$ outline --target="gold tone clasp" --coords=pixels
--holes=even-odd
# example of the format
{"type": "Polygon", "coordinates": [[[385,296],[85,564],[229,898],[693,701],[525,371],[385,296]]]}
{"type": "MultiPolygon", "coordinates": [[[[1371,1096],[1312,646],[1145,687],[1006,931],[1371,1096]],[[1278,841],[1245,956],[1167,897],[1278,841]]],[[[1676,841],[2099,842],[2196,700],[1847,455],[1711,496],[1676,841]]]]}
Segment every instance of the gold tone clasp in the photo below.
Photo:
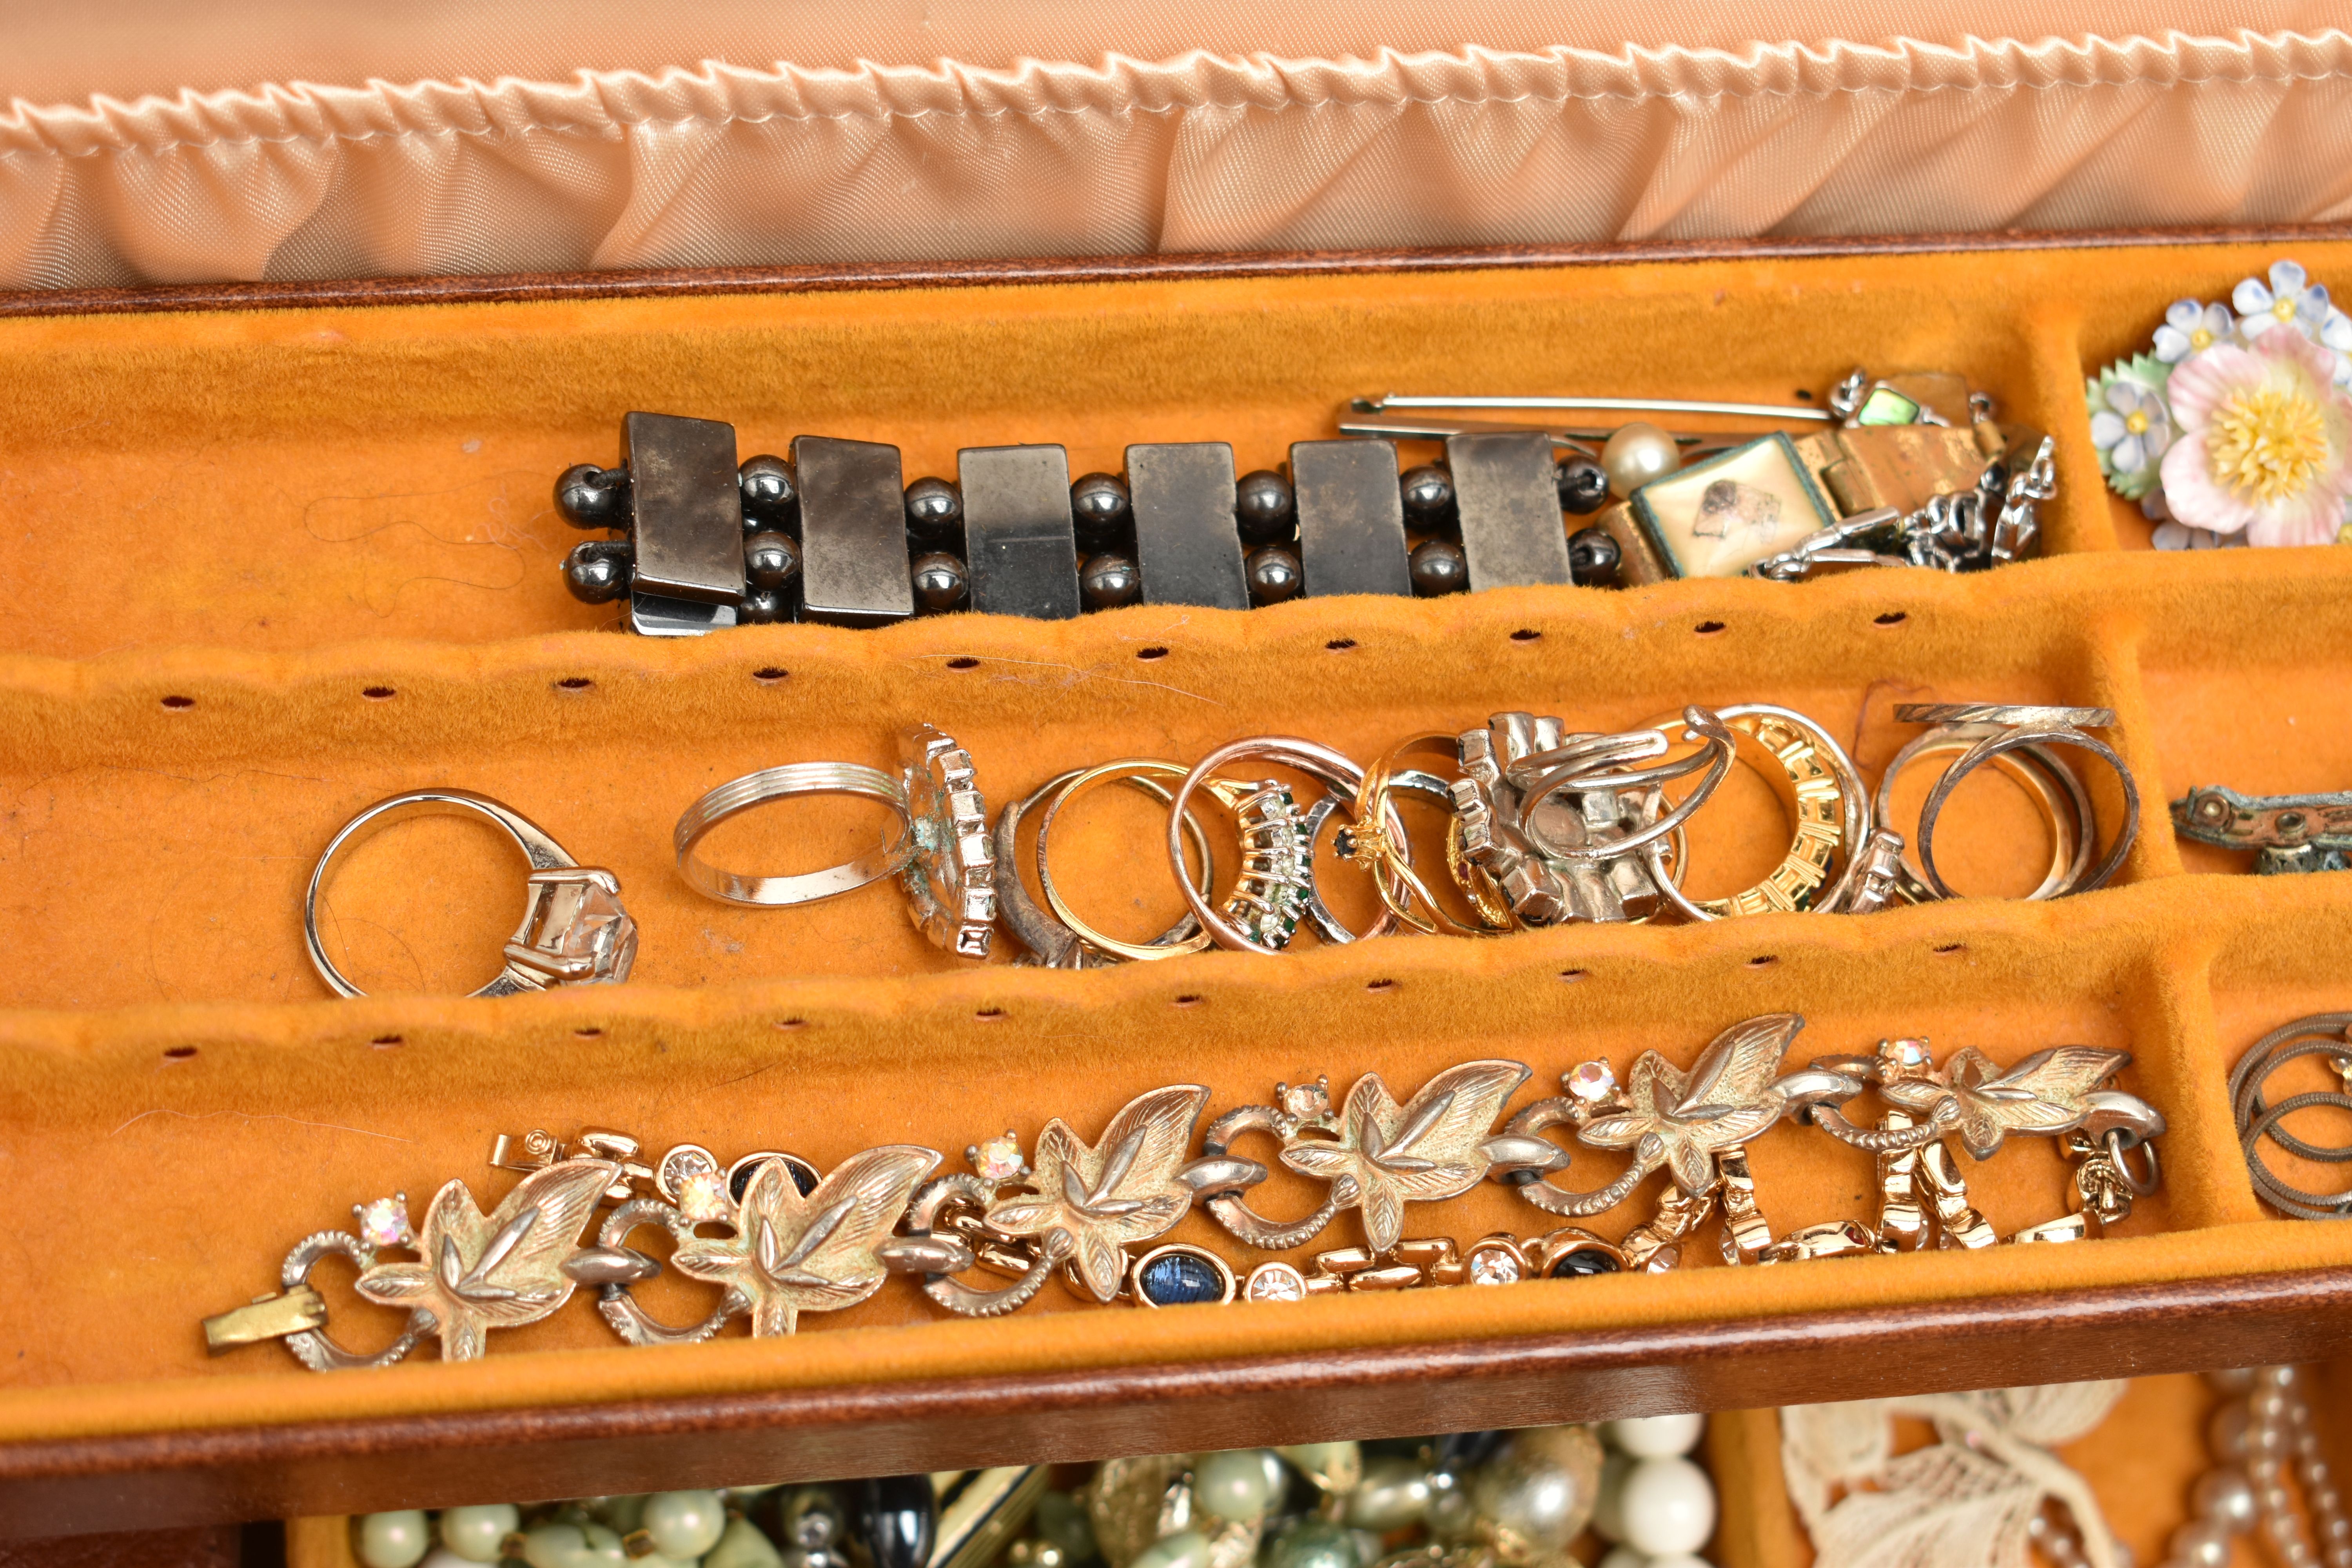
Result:
{"type": "Polygon", "coordinates": [[[305,1284],[281,1295],[267,1294],[255,1298],[250,1304],[203,1320],[207,1353],[215,1356],[238,1347],[323,1328],[329,1319],[325,1300],[316,1289],[305,1284]]]}

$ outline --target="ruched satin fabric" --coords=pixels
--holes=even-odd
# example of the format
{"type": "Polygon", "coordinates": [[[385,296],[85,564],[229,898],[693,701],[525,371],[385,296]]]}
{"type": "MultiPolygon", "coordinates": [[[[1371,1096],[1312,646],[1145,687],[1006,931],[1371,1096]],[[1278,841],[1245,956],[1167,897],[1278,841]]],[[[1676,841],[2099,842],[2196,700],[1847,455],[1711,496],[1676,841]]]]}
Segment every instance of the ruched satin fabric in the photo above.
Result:
{"type": "MultiPolygon", "coordinates": [[[[352,68],[356,85],[251,84],[37,103],[18,93],[0,120],[0,287],[36,289],[159,282],[1074,255],[2322,221],[2352,218],[2352,34],[2326,26],[2266,33],[1722,45],[1334,49],[1328,58],[1196,51],[1146,61],[1109,53],[1090,63],[647,64],[538,79],[493,72],[394,85],[352,68]]],[[[69,63],[40,57],[40,86],[57,89],[69,63]]]]}

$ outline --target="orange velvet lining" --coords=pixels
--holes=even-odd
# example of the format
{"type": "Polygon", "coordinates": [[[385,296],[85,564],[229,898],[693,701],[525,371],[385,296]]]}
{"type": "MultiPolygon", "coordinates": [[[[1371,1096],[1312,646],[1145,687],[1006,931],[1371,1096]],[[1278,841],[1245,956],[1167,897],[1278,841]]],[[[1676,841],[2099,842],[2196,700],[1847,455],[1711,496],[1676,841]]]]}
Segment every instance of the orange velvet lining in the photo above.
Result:
{"type": "MultiPolygon", "coordinates": [[[[2352,1234],[2263,1218],[2237,1159],[2221,1086],[2227,1061],[2263,1028],[2330,997],[2352,915],[2352,881],[2187,877],[2159,804],[2194,782],[2348,784],[2344,737],[2320,721],[2342,677],[2352,552],[2123,553],[2086,439],[2078,347],[2122,353],[2178,292],[2214,295],[2268,256],[2243,248],[1662,265],[1492,274],[0,323],[0,426],[30,433],[8,453],[10,580],[0,710],[12,827],[0,854],[11,960],[0,989],[0,1120],[13,1161],[43,1180],[0,1246],[0,1439],[869,1381],[1602,1328],[2291,1268],[2352,1258],[2352,1234]],[[456,1177],[500,1192],[481,1159],[493,1132],[623,1124],[648,1142],[794,1148],[824,1165],[883,1141],[940,1148],[1062,1115],[1089,1135],[1129,1096],[1167,1081],[1210,1085],[1213,1114],[1304,1076],[1381,1071],[1401,1093],[1443,1065],[1485,1054],[1526,1060],[1539,1093],[1580,1057],[1691,1056],[1725,1024],[1774,1007],[1806,1012],[1808,1056],[1912,1031],[2009,1059],[2065,1039],[2132,1048],[2131,1086],[2170,1117],[2166,1191],[2099,1245],[1855,1261],[1670,1276],[1187,1313],[1074,1307],[1059,1291],[1004,1322],[944,1321],[903,1281],[793,1342],[623,1352],[583,1304],[494,1342],[486,1364],[316,1378],[268,1346],[204,1362],[194,1321],[268,1287],[285,1247],[367,1197],[456,1177]],[[2121,889],[2054,907],[1979,901],[1845,921],[1786,917],[1680,930],[1580,928],[1492,942],[1394,941],[1261,961],[1228,954],[1083,974],[954,967],[917,940],[887,887],[785,915],[701,901],[667,868],[668,824],[695,793],[749,766],[816,758],[880,762],[898,724],[938,721],[970,745],[996,801],[1070,765],[1129,752],[1187,758],[1240,732],[1290,730],[1358,752],[1523,706],[1608,726],[1698,701],[1787,701],[1828,721],[1874,772],[1903,737],[1887,710],[1915,697],[2104,702],[2150,813],[2121,889]],[[677,644],[596,636],[555,583],[546,477],[574,456],[610,456],[612,415],[632,405],[734,416],[751,450],[808,429],[903,441],[912,472],[950,470],[957,442],[1066,439],[1077,467],[1114,466],[1123,439],[1226,436],[1252,464],[1325,426],[1339,397],[1386,387],[1582,388],[1785,397],[1853,363],[1961,368],[2059,437],[2066,488],[2048,520],[2056,559],[1966,579],[1894,572],[1808,585],[1684,583],[1629,594],[1514,589],[1433,604],[1334,599],[1242,615],[1141,608],[1060,626],[959,616],[866,634],[781,626],[677,644]],[[382,793],[436,782],[499,794],[620,879],[646,931],[641,984],[493,1005],[424,995],[328,1005],[301,957],[296,908],[311,856],[337,823],[382,793]],[[184,570],[117,543],[166,501],[184,570]],[[515,563],[512,590],[452,585],[478,547],[515,563]],[[105,1194],[109,1244],[86,1245],[93,1194],[105,1194]]],[[[483,838],[418,828],[345,879],[338,939],[388,982],[466,983],[515,912],[483,838]]],[[[1868,1161],[1786,1127],[1756,1146],[1766,1208],[1778,1227],[1868,1213],[1868,1161]]],[[[1146,926],[1167,904],[1106,799],[1068,873],[1115,918],[1146,926]]],[[[2064,1171],[2047,1143],[2027,1142],[1975,1175],[1977,1196],[2004,1231],[2062,1212],[2064,1171]]],[[[2002,886],[2040,852],[1990,793],[1954,866],[2002,886]]],[[[1542,1229],[1544,1218],[1496,1187],[1408,1217],[1408,1234],[1542,1229]]],[[[1752,790],[1727,824],[1769,840],[1769,799],[1752,790]]],[[[355,1341],[389,1329],[328,1280],[355,1341]]],[[[667,1280],[646,1294],[679,1319],[697,1298],[667,1280]]],[[[1198,1217],[1178,1232],[1254,1261],[1198,1217]]],[[[2352,247],[2302,247],[2323,278],[2352,247]]]]}

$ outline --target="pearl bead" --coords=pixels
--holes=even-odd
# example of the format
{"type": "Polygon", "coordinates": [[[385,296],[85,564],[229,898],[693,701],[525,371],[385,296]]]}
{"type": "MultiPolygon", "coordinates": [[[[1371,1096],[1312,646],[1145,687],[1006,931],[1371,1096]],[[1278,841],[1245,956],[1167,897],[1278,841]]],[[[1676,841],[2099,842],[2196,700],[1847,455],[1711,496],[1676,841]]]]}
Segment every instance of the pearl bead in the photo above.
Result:
{"type": "Polygon", "coordinates": [[[436,1547],[423,1559],[417,1568],[471,1568],[476,1560],[464,1557],[446,1547],[436,1547]]]}
{"type": "Polygon", "coordinates": [[[1651,1559],[1629,1546],[1618,1545],[1613,1547],[1601,1559],[1597,1568],[1647,1568],[1651,1559]]]}
{"type": "Polygon", "coordinates": [[[2314,1458],[2304,1462],[2300,1468],[2302,1476],[2308,1486],[2315,1489],[2328,1485],[2332,1473],[2330,1468],[2324,1459],[2314,1458]]]}
{"type": "Polygon", "coordinates": [[[1705,1433],[1706,1416],[1695,1414],[1612,1420],[1602,1425],[1601,1436],[1613,1448],[1638,1458],[1687,1456],[1697,1445],[1705,1433]]]}
{"type": "Polygon", "coordinates": [[[589,1559],[585,1536],[581,1526],[550,1521],[534,1527],[526,1535],[523,1551],[524,1559],[530,1568],[583,1568],[589,1559]]]}
{"type": "Polygon", "coordinates": [[[2214,1520],[2197,1520],[2180,1526],[2170,1538],[2169,1550],[2172,1558],[2189,1568],[2227,1568],[2231,1554],[2231,1533],[2226,1526],[2214,1520]]]}
{"type": "Polygon", "coordinates": [[[782,1568],[783,1557],[765,1535],[746,1518],[730,1521],[717,1543],[703,1559],[701,1568],[782,1568]]]}
{"type": "Polygon", "coordinates": [[[2227,1395],[2242,1396],[2251,1391],[2253,1382],[2253,1370],[2249,1368],[2210,1370],[2203,1374],[2208,1385],[2215,1391],[2227,1395]]]}
{"type": "Polygon", "coordinates": [[[1480,1533],[1507,1566],[1557,1559],[1590,1521],[1599,1487],[1603,1458],[1601,1446],[1589,1426],[1569,1426],[1526,1429],[1513,1433],[1473,1479],[1471,1495],[1480,1519],[1480,1533]]]}
{"type": "Polygon", "coordinates": [[[2257,1501],[2254,1490],[2245,1473],[2231,1466],[2208,1471],[2198,1482],[2192,1495],[2192,1508],[2197,1514],[2221,1523],[2234,1533],[2251,1529],[2256,1521],[2257,1501]]]}
{"type": "Polygon", "coordinates": [[[425,1513],[412,1510],[367,1514],[361,1519],[355,1550],[366,1568],[414,1568],[425,1555],[431,1544],[431,1533],[425,1513]]]}
{"type": "Polygon", "coordinates": [[[1606,1453],[1604,1458],[1591,1523],[1595,1531],[1607,1541],[1621,1542],[1626,1540],[1622,1510],[1624,1481],[1633,1461],[1620,1453],[1606,1453]]]}
{"type": "Polygon", "coordinates": [[[1651,1555],[1696,1552],[1713,1533],[1717,1509],[1714,1489],[1703,1469],[1681,1457],[1640,1459],[1626,1472],[1622,1504],[1626,1543],[1651,1555]]]}
{"type": "Polygon", "coordinates": [[[1679,447],[1670,434],[1646,422],[1634,422],[1619,428],[1605,444],[1601,461],[1613,493],[1627,498],[1641,486],[1675,472],[1681,466],[1679,447]]]}
{"type": "Polygon", "coordinates": [[[1343,1521],[1351,1527],[1386,1533],[1422,1521],[1430,1499],[1430,1486],[1424,1470],[1417,1461],[1398,1456],[1378,1456],[1364,1461],[1362,1481],[1348,1498],[1343,1521]]]}
{"type": "Polygon", "coordinates": [[[599,1500],[590,1500],[585,1505],[599,1521],[625,1537],[641,1528],[644,1508],[651,1494],[614,1494],[599,1500]]]}
{"type": "Polygon", "coordinates": [[[1129,1568],[1208,1568],[1210,1544],[1207,1537],[1198,1531],[1185,1531],[1160,1540],[1131,1561],[1129,1568]]]}
{"type": "Polygon", "coordinates": [[[1354,1532],[1340,1525],[1311,1515],[1295,1520],[1275,1537],[1260,1556],[1261,1568],[1363,1568],[1354,1532]]]}
{"type": "Polygon", "coordinates": [[[520,1514],[515,1507],[509,1504],[459,1506],[441,1512],[438,1530],[442,1542],[456,1554],[473,1563],[493,1563],[499,1560],[501,1542],[519,1527],[520,1514]]]}
{"type": "Polygon", "coordinates": [[[1194,1467],[1192,1491],[1195,1505],[1214,1519],[1247,1523],[1263,1518],[1274,1500],[1259,1449],[1244,1449],[1212,1453],[1203,1457],[1194,1467]]]}
{"type": "Polygon", "coordinates": [[[2209,1426],[2208,1439],[2210,1450],[2221,1463],[2243,1462],[2249,1452],[2248,1437],[2249,1419],[2245,1405],[2232,1401],[2221,1406],[2214,1414],[2209,1426]]]}
{"type": "Polygon", "coordinates": [[[1645,1561],[1646,1568],[1712,1568],[1703,1558],[1688,1553],[1669,1553],[1649,1557],[1645,1561]]]}
{"type": "Polygon", "coordinates": [[[2315,1486],[2307,1489],[2306,1496],[2313,1510],[2317,1513],[2333,1512],[2341,1509],[2343,1502],[2342,1494],[2333,1487],[2315,1486]]]}
{"type": "Polygon", "coordinates": [[[718,1542],[727,1522],[718,1494],[706,1489],[657,1493],[647,1500],[641,1524],[658,1552],[672,1559],[699,1558],[718,1542]]]}

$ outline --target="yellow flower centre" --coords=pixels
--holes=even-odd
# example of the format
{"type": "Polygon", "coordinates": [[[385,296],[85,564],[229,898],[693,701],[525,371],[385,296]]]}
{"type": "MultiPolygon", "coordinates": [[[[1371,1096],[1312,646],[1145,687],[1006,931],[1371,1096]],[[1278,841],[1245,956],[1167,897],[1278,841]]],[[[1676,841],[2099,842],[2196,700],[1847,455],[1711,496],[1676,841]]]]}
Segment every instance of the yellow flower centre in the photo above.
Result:
{"type": "Polygon", "coordinates": [[[2127,416],[2125,421],[2126,426],[2129,434],[2137,436],[2145,434],[2148,426],[2149,421],[2146,412],[2137,411],[2127,416]]]}
{"type": "Polygon", "coordinates": [[[2318,404],[2304,392],[2267,385],[2233,392],[2214,417],[2207,437],[2209,460],[2215,479],[2235,491],[2241,499],[2268,505],[2296,498],[2310,488],[2329,453],[2325,420],[2318,404]]]}
{"type": "Polygon", "coordinates": [[[2276,319],[2282,322],[2293,321],[2296,314],[2296,303],[2293,299],[2282,298],[2275,300],[2271,311],[2276,319]]]}
{"type": "Polygon", "coordinates": [[[2214,334],[2208,329],[2200,326],[2189,334],[2192,349],[2200,352],[2211,345],[2214,341],[2214,334]]]}

